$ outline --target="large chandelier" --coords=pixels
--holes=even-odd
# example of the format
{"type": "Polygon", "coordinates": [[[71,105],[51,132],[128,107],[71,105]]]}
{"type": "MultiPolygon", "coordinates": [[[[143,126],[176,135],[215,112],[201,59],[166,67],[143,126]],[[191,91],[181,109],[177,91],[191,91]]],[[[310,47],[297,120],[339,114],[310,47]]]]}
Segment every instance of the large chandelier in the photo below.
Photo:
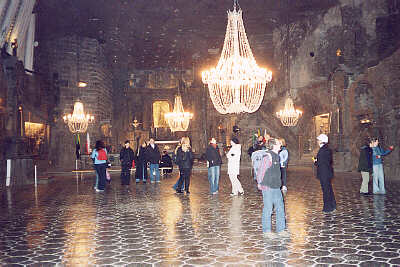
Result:
{"type": "Polygon", "coordinates": [[[285,99],[285,104],[284,109],[277,112],[276,111],[276,116],[280,119],[283,126],[291,127],[296,126],[298,121],[302,114],[302,111],[299,110],[294,108],[293,100],[291,99],[290,94],[286,100],[285,99]]]}
{"type": "Polygon", "coordinates": [[[179,131],[186,131],[188,128],[190,120],[193,118],[193,114],[189,112],[185,112],[182,103],[182,99],[180,93],[175,96],[173,112],[170,112],[165,114],[165,118],[172,132],[179,131]]]}
{"type": "Polygon", "coordinates": [[[247,112],[250,113],[255,112],[260,106],[264,96],[266,83],[271,81],[272,77],[272,72],[266,69],[258,67],[253,55],[246,35],[242,17],[242,10],[237,8],[237,0],[234,0],[234,11],[228,11],[228,20],[223,49],[218,63],[216,67],[202,72],[202,82],[208,85],[210,96],[214,106],[218,112],[222,114],[247,112]]]}
{"type": "Polygon", "coordinates": [[[63,117],[64,121],[68,126],[71,133],[85,133],[88,127],[88,124],[94,121],[94,116],[93,116],[89,114],[85,114],[84,111],[83,103],[79,100],[74,103],[74,109],[72,114],[68,114],[63,117]]]}

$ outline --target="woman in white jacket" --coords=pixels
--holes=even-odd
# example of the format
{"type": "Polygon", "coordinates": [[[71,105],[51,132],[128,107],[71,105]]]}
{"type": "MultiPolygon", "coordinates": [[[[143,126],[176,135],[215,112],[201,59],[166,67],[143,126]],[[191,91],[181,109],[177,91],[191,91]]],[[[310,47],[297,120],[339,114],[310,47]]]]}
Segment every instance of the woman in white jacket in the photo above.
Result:
{"type": "Polygon", "coordinates": [[[231,141],[231,145],[232,145],[231,149],[227,152],[228,164],[228,173],[232,186],[232,191],[231,195],[233,196],[244,193],[242,186],[238,178],[239,173],[240,169],[241,145],[239,143],[238,139],[234,137],[231,141]]]}

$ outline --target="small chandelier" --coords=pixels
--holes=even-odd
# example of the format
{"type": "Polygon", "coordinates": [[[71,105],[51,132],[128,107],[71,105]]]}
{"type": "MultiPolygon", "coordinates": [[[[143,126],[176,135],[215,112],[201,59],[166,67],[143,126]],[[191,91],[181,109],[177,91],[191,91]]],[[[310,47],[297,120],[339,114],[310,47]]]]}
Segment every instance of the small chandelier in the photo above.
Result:
{"type": "Polygon", "coordinates": [[[72,114],[68,114],[63,117],[64,121],[68,126],[71,133],[85,133],[88,127],[88,124],[94,121],[94,116],[93,116],[89,114],[85,114],[84,111],[83,103],[79,100],[74,103],[74,109],[72,114]]]}
{"type": "Polygon", "coordinates": [[[190,120],[193,118],[193,114],[189,112],[184,112],[184,109],[182,103],[182,99],[180,93],[175,96],[173,112],[170,112],[165,114],[165,118],[172,132],[179,131],[187,131],[189,124],[190,120]]]}
{"type": "Polygon", "coordinates": [[[289,17],[287,17],[286,32],[286,66],[287,70],[286,71],[286,76],[287,74],[286,80],[289,90],[289,94],[286,100],[285,99],[285,104],[284,109],[277,112],[276,111],[276,115],[280,120],[283,126],[289,127],[293,127],[297,125],[299,119],[302,115],[302,111],[299,110],[294,108],[294,105],[293,100],[291,97],[290,74],[290,45],[289,47],[290,30],[289,17]]]}
{"type": "Polygon", "coordinates": [[[283,126],[291,127],[296,126],[298,121],[302,114],[302,111],[299,110],[294,108],[293,100],[292,99],[289,94],[289,96],[285,101],[285,105],[284,109],[277,112],[276,111],[276,116],[280,119],[283,126]]]}
{"type": "Polygon", "coordinates": [[[266,69],[258,67],[251,50],[246,34],[242,17],[242,10],[237,8],[237,0],[234,0],[234,11],[228,11],[228,20],[223,49],[218,63],[216,67],[202,72],[202,79],[203,83],[208,85],[210,96],[214,106],[218,112],[222,114],[247,112],[250,113],[257,111],[260,106],[264,96],[266,83],[272,81],[272,72],[266,69]]]}

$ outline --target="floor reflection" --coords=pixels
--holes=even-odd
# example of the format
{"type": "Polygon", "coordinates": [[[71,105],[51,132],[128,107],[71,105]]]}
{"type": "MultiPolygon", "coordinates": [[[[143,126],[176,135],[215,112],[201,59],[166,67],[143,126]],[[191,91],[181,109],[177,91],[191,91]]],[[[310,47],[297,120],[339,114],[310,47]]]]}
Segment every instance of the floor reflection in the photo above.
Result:
{"type": "Polygon", "coordinates": [[[341,174],[336,177],[333,184],[339,209],[333,214],[322,214],[322,195],[319,183],[312,175],[311,170],[291,168],[288,174],[288,191],[285,201],[288,228],[291,234],[290,238],[263,239],[261,226],[262,196],[256,188],[250,172],[241,174],[241,182],[246,193],[242,196],[229,196],[231,186],[228,176],[222,172],[219,195],[210,195],[206,172],[193,172],[190,195],[178,195],[170,188],[176,181],[176,173],[159,184],[133,184],[128,188],[120,187],[119,174],[113,174],[111,183],[103,194],[93,191],[93,175],[59,177],[46,184],[39,184],[36,189],[32,186],[2,189],[0,199],[0,265],[40,265],[91,266],[95,265],[126,266],[130,264],[134,266],[308,266],[400,266],[400,219],[398,215],[400,199],[400,182],[389,182],[387,195],[360,196],[358,192],[360,180],[357,174],[341,174]]]}

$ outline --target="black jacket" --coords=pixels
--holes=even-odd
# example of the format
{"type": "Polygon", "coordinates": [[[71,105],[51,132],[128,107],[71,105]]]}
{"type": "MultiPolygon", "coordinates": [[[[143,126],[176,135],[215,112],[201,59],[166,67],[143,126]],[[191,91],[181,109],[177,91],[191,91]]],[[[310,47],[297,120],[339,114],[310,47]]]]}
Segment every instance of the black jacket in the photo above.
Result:
{"type": "Polygon", "coordinates": [[[360,172],[372,172],[372,148],[366,145],[365,145],[361,147],[360,152],[358,168],[359,173],[360,172]]]}
{"type": "Polygon", "coordinates": [[[215,149],[212,145],[210,145],[207,147],[206,154],[206,158],[209,163],[209,167],[218,166],[219,166],[222,164],[222,160],[219,152],[218,145],[215,149]]]}
{"type": "Polygon", "coordinates": [[[131,148],[127,148],[123,147],[120,152],[120,159],[121,165],[128,166],[132,166],[132,161],[136,160],[135,159],[135,156],[133,150],[131,148]]]}
{"type": "Polygon", "coordinates": [[[317,167],[317,178],[320,179],[331,179],[333,176],[333,170],[332,163],[333,165],[332,154],[332,150],[327,146],[329,145],[325,144],[319,149],[316,159],[317,157],[315,164],[317,167]]]}
{"type": "Polygon", "coordinates": [[[151,163],[152,164],[159,164],[161,157],[158,146],[155,144],[154,143],[154,148],[150,145],[148,145],[146,151],[147,161],[151,163]]]}
{"type": "Polygon", "coordinates": [[[172,161],[171,157],[167,154],[166,154],[162,156],[161,159],[160,166],[158,167],[173,167],[172,161]]]}
{"type": "Polygon", "coordinates": [[[191,150],[189,149],[188,151],[184,152],[181,147],[177,151],[176,159],[176,163],[179,167],[181,169],[191,169],[193,165],[193,155],[191,150]]]}

